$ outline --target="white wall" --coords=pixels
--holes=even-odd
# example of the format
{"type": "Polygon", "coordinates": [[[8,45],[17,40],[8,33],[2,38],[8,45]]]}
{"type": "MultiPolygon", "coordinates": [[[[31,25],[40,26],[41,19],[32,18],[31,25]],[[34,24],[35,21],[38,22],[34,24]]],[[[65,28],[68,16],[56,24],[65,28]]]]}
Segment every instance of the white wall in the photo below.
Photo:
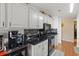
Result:
{"type": "Polygon", "coordinates": [[[62,35],[62,40],[73,42],[74,38],[74,20],[72,19],[63,19],[62,22],[63,22],[63,26],[61,31],[62,35]]]}

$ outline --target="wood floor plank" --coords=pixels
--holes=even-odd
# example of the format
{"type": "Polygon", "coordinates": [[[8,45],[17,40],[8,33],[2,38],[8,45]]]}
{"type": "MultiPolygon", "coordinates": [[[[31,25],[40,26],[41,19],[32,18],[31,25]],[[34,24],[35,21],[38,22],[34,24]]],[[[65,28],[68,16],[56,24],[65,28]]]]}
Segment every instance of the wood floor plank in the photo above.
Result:
{"type": "Polygon", "coordinates": [[[75,44],[74,42],[70,42],[64,41],[62,39],[62,43],[57,46],[56,49],[60,50],[64,52],[64,56],[79,56],[79,54],[76,54],[74,50],[75,44]]]}

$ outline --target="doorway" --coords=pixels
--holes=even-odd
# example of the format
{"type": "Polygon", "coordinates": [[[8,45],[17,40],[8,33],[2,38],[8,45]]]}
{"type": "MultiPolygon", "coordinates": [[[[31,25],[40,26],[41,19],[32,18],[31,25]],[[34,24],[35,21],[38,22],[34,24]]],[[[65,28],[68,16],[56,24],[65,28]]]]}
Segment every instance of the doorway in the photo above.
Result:
{"type": "Polygon", "coordinates": [[[77,41],[77,21],[74,21],[74,43],[76,47],[77,41]]]}
{"type": "Polygon", "coordinates": [[[62,19],[61,22],[61,36],[62,40],[70,42],[74,42],[74,19],[62,19]]]}

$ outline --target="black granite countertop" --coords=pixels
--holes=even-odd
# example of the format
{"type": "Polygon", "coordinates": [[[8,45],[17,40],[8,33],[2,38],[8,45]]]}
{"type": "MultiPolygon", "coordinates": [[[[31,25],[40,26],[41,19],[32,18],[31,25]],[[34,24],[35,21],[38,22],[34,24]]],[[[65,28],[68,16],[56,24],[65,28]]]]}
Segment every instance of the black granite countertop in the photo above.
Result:
{"type": "Polygon", "coordinates": [[[46,40],[47,40],[47,38],[45,39],[41,39],[37,38],[36,40],[29,40],[29,42],[27,43],[34,45],[38,44],[46,40]]]}

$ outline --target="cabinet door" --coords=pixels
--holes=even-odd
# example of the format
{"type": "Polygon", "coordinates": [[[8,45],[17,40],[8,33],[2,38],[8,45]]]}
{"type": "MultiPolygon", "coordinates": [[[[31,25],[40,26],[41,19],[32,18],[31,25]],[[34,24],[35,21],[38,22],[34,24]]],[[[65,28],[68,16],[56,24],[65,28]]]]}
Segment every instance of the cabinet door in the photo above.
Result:
{"type": "Polygon", "coordinates": [[[35,48],[35,56],[42,56],[42,43],[40,43],[36,45],[35,48]]]}
{"type": "Polygon", "coordinates": [[[32,29],[37,29],[38,27],[38,11],[36,9],[29,7],[29,28],[32,29]]]}
{"type": "Polygon", "coordinates": [[[30,44],[28,44],[27,52],[29,56],[34,56],[35,54],[35,46],[30,44]]]}
{"type": "Polygon", "coordinates": [[[28,7],[19,3],[17,4],[8,4],[8,23],[10,24],[7,24],[11,27],[24,27],[28,28],[28,7]]]}
{"type": "Polygon", "coordinates": [[[43,27],[44,15],[41,13],[39,13],[39,22],[38,20],[39,24],[39,29],[43,29],[43,27]]]}
{"type": "Polygon", "coordinates": [[[51,24],[51,17],[48,17],[48,23],[51,24]]]}
{"type": "Polygon", "coordinates": [[[50,24],[50,17],[48,16],[45,18],[47,19],[47,23],[50,24]]]}
{"type": "Polygon", "coordinates": [[[50,18],[51,23],[51,27],[53,30],[53,20],[54,19],[50,18]]]}
{"type": "Polygon", "coordinates": [[[47,56],[48,54],[48,40],[46,40],[44,41],[42,47],[43,45],[42,52],[42,56],[47,56]]]}
{"type": "Polygon", "coordinates": [[[5,25],[5,4],[4,3],[0,3],[0,27],[4,27],[5,25]]]}
{"type": "Polygon", "coordinates": [[[47,16],[48,15],[44,15],[44,23],[48,23],[47,16]]]}

